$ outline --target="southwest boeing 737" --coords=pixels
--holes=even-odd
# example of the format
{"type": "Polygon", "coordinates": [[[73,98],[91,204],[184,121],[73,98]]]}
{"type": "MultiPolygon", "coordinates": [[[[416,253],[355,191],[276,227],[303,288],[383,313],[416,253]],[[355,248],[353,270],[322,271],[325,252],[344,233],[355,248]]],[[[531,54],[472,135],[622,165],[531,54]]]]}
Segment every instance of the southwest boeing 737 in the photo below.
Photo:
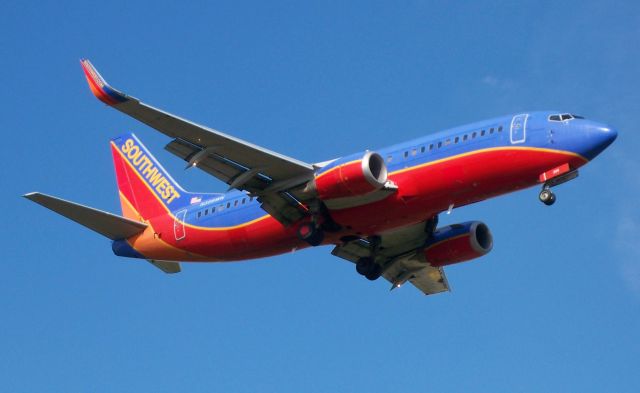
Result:
{"type": "Polygon", "coordinates": [[[492,251],[493,237],[487,225],[477,220],[438,228],[438,215],[445,211],[537,185],[541,186],[539,200],[550,206],[557,200],[552,188],[577,177],[578,169],[593,159],[615,140],[617,133],[613,128],[571,113],[555,111],[520,113],[458,127],[374,151],[367,150],[343,157],[313,164],[297,160],[181,118],[150,106],[109,86],[88,60],[82,60],[81,65],[92,92],[99,100],[161,132],[171,139],[165,149],[187,162],[187,168],[196,167],[229,185],[226,193],[197,193],[184,190],[167,172],[133,133],[126,133],[110,141],[122,212],[120,216],[40,193],[29,193],[24,196],[111,239],[115,255],[146,260],[167,273],[180,272],[180,262],[224,262],[266,257],[310,246],[333,245],[332,254],[355,264],[356,271],[371,281],[383,276],[395,289],[408,281],[427,295],[449,290],[443,267],[448,265],[471,260],[492,251]]]}

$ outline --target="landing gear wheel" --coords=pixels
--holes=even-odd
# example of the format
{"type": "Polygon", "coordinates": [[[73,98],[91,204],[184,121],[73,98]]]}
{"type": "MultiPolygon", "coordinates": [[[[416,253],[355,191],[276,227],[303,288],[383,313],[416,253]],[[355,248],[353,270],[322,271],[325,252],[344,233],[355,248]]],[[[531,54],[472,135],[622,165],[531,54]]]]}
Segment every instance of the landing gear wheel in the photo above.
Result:
{"type": "Polygon", "coordinates": [[[381,274],[381,267],[374,262],[373,258],[369,257],[363,257],[358,260],[356,264],[356,271],[360,274],[364,276],[369,280],[373,281],[379,278],[381,274]]]}
{"type": "Polygon", "coordinates": [[[377,280],[381,275],[381,268],[379,265],[375,264],[372,267],[371,271],[366,274],[365,275],[365,276],[368,280],[373,281],[377,280]]]}
{"type": "Polygon", "coordinates": [[[304,223],[299,227],[297,232],[298,236],[301,240],[305,241],[312,246],[317,246],[321,244],[324,239],[324,231],[312,223],[304,223]]]}
{"type": "Polygon", "coordinates": [[[540,201],[544,203],[545,205],[549,206],[554,204],[556,200],[556,196],[555,195],[550,189],[546,188],[540,192],[539,197],[540,201]]]}

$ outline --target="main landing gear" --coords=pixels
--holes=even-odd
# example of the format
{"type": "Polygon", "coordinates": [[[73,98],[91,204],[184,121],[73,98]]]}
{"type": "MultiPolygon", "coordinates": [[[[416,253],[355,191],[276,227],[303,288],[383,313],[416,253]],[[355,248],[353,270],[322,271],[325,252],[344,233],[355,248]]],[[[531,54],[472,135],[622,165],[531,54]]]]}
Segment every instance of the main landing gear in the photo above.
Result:
{"type": "Polygon", "coordinates": [[[313,213],[309,222],[302,223],[298,228],[297,233],[298,237],[312,246],[316,246],[321,245],[325,237],[325,232],[332,233],[338,232],[342,228],[331,217],[328,211],[324,205],[320,203],[312,206],[313,213]]]}
{"type": "Polygon", "coordinates": [[[324,230],[313,221],[311,222],[301,224],[297,231],[298,237],[302,240],[307,242],[312,246],[317,246],[321,244],[324,239],[324,230]]]}
{"type": "Polygon", "coordinates": [[[550,206],[554,204],[556,200],[556,197],[548,185],[544,185],[539,195],[539,198],[541,202],[548,206],[550,206]]]}
{"type": "Polygon", "coordinates": [[[370,247],[370,256],[366,257],[362,257],[356,261],[356,271],[368,279],[372,281],[377,280],[381,276],[382,272],[382,268],[375,260],[375,256],[379,249],[381,241],[380,237],[376,236],[372,236],[367,239],[369,243],[370,247]]]}
{"type": "Polygon", "coordinates": [[[380,277],[382,272],[382,268],[379,264],[375,263],[374,258],[370,257],[362,257],[357,261],[356,266],[356,271],[360,274],[367,278],[367,279],[372,281],[376,280],[380,277]]]}

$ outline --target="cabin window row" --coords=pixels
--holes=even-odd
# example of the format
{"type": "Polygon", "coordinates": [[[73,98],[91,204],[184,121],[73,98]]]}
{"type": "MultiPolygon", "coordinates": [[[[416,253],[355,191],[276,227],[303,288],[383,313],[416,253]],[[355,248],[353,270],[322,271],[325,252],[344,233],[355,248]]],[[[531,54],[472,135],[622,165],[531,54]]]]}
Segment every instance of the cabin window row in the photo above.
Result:
{"type": "MultiPolygon", "coordinates": [[[[197,212],[197,217],[198,219],[202,217],[207,216],[216,212],[221,212],[232,207],[236,207],[240,205],[245,205],[247,202],[247,197],[241,199],[237,199],[233,201],[230,201],[225,204],[224,203],[217,206],[213,206],[197,212]]],[[[248,201],[251,202],[253,201],[254,197],[249,197],[248,201]]]]}
{"type": "MultiPolygon", "coordinates": [[[[420,146],[420,153],[424,153],[428,150],[430,152],[437,149],[450,145],[451,143],[456,144],[477,138],[478,137],[482,137],[486,135],[490,135],[496,132],[502,132],[504,127],[500,126],[496,128],[489,128],[489,131],[486,130],[474,131],[472,133],[454,137],[453,140],[449,138],[443,141],[440,141],[436,143],[432,143],[427,146],[420,146]]],[[[405,159],[409,157],[409,155],[416,156],[418,152],[418,148],[413,148],[413,149],[405,151],[403,155],[405,159]]],[[[390,155],[387,158],[387,162],[392,162],[394,156],[390,155]]]]}

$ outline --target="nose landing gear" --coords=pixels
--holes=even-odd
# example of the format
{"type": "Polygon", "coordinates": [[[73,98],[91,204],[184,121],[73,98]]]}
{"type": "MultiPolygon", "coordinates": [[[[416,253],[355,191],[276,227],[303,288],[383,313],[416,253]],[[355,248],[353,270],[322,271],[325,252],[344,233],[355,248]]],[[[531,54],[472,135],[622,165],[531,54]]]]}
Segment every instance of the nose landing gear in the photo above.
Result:
{"type": "Polygon", "coordinates": [[[541,202],[548,206],[550,206],[554,204],[556,200],[556,197],[548,185],[545,185],[539,195],[539,198],[541,202]]]}
{"type": "Polygon", "coordinates": [[[541,202],[548,206],[552,205],[556,202],[556,197],[551,188],[574,179],[578,176],[578,169],[570,170],[569,164],[565,164],[556,168],[555,168],[540,175],[540,181],[545,181],[539,196],[541,202]]]}

